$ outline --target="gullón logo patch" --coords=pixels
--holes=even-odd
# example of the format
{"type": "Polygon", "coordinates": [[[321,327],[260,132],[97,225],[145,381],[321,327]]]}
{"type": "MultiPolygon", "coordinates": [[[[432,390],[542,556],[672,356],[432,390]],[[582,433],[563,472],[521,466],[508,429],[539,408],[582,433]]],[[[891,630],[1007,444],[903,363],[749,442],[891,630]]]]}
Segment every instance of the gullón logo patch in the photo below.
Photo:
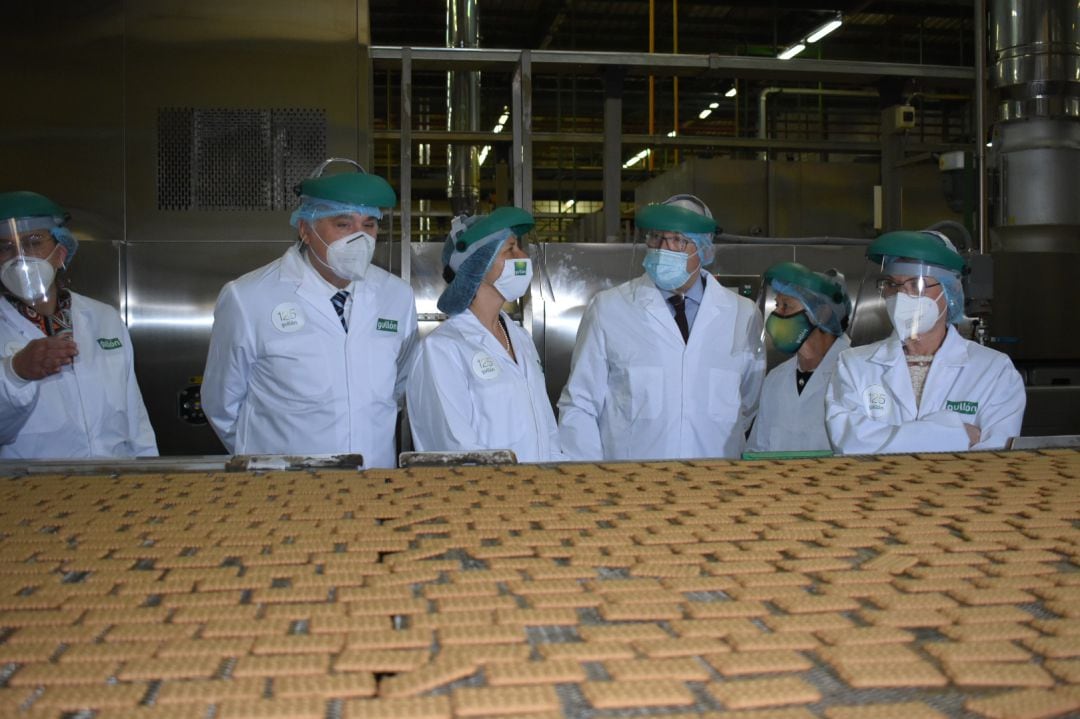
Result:
{"type": "Polygon", "coordinates": [[[397,320],[378,318],[376,328],[379,331],[394,332],[395,334],[398,330],[398,324],[397,320]]]}
{"type": "Polygon", "coordinates": [[[524,276],[527,272],[527,262],[523,260],[515,260],[514,265],[514,271],[515,275],[520,276],[524,276]]]}
{"type": "Polygon", "coordinates": [[[963,401],[946,401],[946,409],[962,414],[971,415],[977,414],[979,405],[979,402],[963,401]]]}
{"type": "Polygon", "coordinates": [[[112,350],[122,348],[122,341],[118,338],[98,338],[97,342],[103,350],[112,350]]]}

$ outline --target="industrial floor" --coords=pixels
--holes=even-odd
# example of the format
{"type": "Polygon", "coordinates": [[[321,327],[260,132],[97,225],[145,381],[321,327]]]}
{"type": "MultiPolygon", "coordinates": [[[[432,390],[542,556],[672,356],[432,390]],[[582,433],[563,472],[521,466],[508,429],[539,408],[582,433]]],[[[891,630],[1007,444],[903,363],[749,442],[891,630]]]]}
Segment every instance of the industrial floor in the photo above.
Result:
{"type": "Polygon", "coordinates": [[[24,476],[0,479],[0,717],[394,718],[507,717],[712,717],[778,719],[1022,718],[1080,716],[1080,451],[1045,451],[742,462],[709,461],[337,471],[24,476]]]}

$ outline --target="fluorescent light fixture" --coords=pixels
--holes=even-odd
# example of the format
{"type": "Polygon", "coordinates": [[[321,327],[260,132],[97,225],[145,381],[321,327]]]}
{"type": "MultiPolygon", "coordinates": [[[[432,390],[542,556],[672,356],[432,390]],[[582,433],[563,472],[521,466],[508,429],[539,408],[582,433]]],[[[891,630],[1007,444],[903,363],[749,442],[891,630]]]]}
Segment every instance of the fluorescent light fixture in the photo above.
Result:
{"type": "Polygon", "coordinates": [[[842,20],[839,16],[829,21],[819,27],[806,37],[806,43],[814,43],[820,40],[837,29],[842,26],[842,20]]]}
{"type": "Polygon", "coordinates": [[[730,98],[735,97],[737,94],[737,89],[736,87],[732,87],[725,93],[725,97],[730,98]]]}
{"type": "Polygon", "coordinates": [[[714,101],[709,104],[709,109],[716,109],[719,107],[719,103],[714,101]]]}
{"type": "Polygon", "coordinates": [[[640,152],[625,162],[622,169],[628,169],[647,158],[651,153],[651,149],[645,149],[640,152]]]}
{"type": "Polygon", "coordinates": [[[783,60],[791,59],[806,49],[806,44],[799,42],[785,49],[777,55],[777,58],[783,60]]]}
{"type": "Polygon", "coordinates": [[[498,124],[505,125],[509,119],[509,113],[505,108],[503,112],[498,119],[498,124]]]}
{"type": "Polygon", "coordinates": [[[491,150],[491,146],[484,146],[479,153],[478,159],[478,163],[482,165],[485,161],[491,150]]]}
{"type": "Polygon", "coordinates": [[[707,108],[699,112],[698,118],[703,120],[709,117],[712,111],[711,109],[707,108]]]}
{"type": "Polygon", "coordinates": [[[576,205],[576,200],[570,199],[565,202],[563,209],[564,211],[572,209],[576,205]]]}
{"type": "Polygon", "coordinates": [[[667,133],[667,137],[676,137],[677,133],[676,130],[672,130],[667,133]]]}

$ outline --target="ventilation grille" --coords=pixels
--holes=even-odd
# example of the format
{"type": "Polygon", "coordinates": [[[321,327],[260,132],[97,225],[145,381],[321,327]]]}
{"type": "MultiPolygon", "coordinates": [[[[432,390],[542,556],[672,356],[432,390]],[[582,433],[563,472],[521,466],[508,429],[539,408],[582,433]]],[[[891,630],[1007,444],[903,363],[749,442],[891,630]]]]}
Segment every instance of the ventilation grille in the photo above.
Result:
{"type": "Polygon", "coordinates": [[[299,201],[291,189],[309,175],[312,169],[326,157],[326,111],[321,109],[297,109],[160,108],[158,114],[157,205],[159,210],[293,210],[299,201]]]}

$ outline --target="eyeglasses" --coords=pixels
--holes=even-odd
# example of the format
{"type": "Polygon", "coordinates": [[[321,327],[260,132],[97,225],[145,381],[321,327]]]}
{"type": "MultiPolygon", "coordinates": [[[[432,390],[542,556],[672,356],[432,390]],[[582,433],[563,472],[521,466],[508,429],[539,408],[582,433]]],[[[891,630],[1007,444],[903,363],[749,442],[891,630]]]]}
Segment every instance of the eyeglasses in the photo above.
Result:
{"type": "Polygon", "coordinates": [[[909,296],[918,296],[924,293],[928,289],[940,286],[940,282],[929,283],[927,277],[921,276],[910,278],[901,282],[897,282],[888,278],[882,278],[877,280],[876,285],[879,292],[883,297],[890,297],[902,292],[909,296]]]}
{"type": "Polygon", "coordinates": [[[20,238],[18,243],[8,240],[0,240],[0,261],[5,261],[14,257],[18,254],[18,247],[21,246],[23,254],[41,258],[48,257],[57,244],[51,233],[35,232],[20,238]]]}
{"type": "Polygon", "coordinates": [[[665,247],[670,250],[679,252],[683,252],[689,247],[694,244],[692,240],[681,234],[668,232],[654,231],[646,232],[645,239],[645,243],[648,248],[653,249],[658,249],[665,247]]]}

